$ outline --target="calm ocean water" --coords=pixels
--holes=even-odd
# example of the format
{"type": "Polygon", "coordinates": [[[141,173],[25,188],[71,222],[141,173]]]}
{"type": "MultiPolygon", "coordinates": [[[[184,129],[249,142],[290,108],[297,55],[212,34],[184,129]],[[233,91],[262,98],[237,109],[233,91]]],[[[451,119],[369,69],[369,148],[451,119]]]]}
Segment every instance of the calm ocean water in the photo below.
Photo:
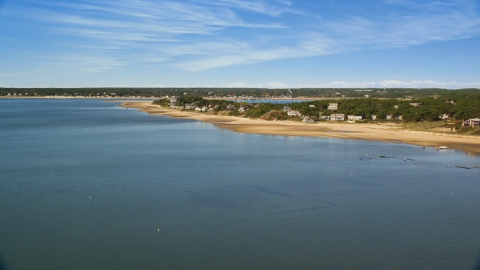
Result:
{"type": "Polygon", "coordinates": [[[471,269],[480,255],[480,171],[480,158],[458,151],[437,151],[409,145],[334,139],[253,135],[235,133],[201,122],[152,116],[98,100],[54,100],[0,99],[0,255],[8,269],[352,269],[471,269]]]}

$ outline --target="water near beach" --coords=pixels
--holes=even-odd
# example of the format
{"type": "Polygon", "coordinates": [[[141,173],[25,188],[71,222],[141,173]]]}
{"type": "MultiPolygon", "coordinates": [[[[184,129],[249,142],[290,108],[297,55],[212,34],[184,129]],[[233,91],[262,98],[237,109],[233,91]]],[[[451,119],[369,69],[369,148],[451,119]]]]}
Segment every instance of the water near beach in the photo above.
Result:
{"type": "Polygon", "coordinates": [[[352,269],[470,269],[480,254],[480,168],[480,158],[458,151],[438,151],[411,145],[349,140],[238,134],[202,122],[154,116],[118,107],[118,103],[95,100],[48,100],[4,99],[0,102],[0,255],[8,269],[352,269]]]}

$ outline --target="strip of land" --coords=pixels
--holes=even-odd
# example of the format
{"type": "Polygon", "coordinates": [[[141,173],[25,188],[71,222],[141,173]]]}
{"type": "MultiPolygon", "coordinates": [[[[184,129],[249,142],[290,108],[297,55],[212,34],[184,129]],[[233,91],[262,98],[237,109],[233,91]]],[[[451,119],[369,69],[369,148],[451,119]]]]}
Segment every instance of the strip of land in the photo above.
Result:
{"type": "Polygon", "coordinates": [[[218,127],[228,129],[236,132],[269,135],[299,136],[320,137],[381,141],[393,143],[404,143],[426,147],[433,147],[446,146],[449,148],[463,150],[471,153],[480,154],[480,137],[454,135],[438,133],[412,131],[403,129],[400,125],[364,124],[329,122],[323,122],[311,124],[306,124],[301,122],[285,121],[267,121],[259,119],[251,119],[238,117],[207,114],[190,111],[181,111],[154,105],[150,102],[124,102],[121,107],[138,109],[153,115],[160,115],[178,118],[184,118],[202,121],[213,124],[218,127]]]}

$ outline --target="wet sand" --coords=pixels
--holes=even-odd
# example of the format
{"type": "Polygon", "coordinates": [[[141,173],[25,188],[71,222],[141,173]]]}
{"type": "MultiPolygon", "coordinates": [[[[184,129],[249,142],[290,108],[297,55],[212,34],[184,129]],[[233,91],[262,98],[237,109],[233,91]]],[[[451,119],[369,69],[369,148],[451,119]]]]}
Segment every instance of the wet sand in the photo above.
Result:
{"type": "Polygon", "coordinates": [[[138,109],[153,115],[160,115],[178,118],[187,118],[202,121],[213,124],[218,127],[228,129],[236,132],[269,135],[299,136],[320,137],[366,140],[371,140],[395,143],[404,143],[428,147],[438,147],[444,145],[451,149],[458,149],[473,153],[480,154],[480,137],[455,135],[439,133],[411,131],[402,129],[400,126],[391,125],[325,122],[309,124],[300,122],[286,121],[267,121],[259,119],[250,119],[238,117],[214,115],[189,111],[180,111],[154,105],[149,101],[142,102],[124,102],[121,107],[138,109]]]}

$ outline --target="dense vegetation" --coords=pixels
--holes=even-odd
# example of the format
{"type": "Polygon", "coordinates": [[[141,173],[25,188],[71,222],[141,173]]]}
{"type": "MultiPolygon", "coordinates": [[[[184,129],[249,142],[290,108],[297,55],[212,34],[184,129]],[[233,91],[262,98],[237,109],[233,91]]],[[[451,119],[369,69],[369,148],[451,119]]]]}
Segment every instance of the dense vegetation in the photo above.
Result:
{"type": "MultiPolygon", "coordinates": [[[[199,107],[206,106],[217,111],[226,111],[228,104],[235,104],[235,109],[229,109],[231,115],[239,114],[238,109],[242,106],[246,109],[245,116],[255,118],[261,117],[269,113],[271,117],[281,119],[285,117],[286,113],[282,111],[283,105],[273,104],[267,104],[255,105],[243,103],[235,103],[224,100],[204,99],[205,97],[246,98],[263,98],[280,97],[289,98],[304,97],[323,98],[319,100],[293,104],[289,105],[292,109],[297,110],[303,115],[316,119],[321,115],[330,115],[333,111],[328,110],[328,105],[332,102],[339,103],[337,113],[361,116],[365,119],[371,119],[371,115],[376,115],[378,119],[385,119],[388,114],[394,118],[401,116],[404,121],[438,121],[440,115],[446,114],[450,117],[459,120],[480,117],[480,89],[449,90],[443,89],[309,89],[267,89],[245,88],[0,88],[0,97],[10,94],[34,96],[58,95],[69,96],[82,96],[151,97],[174,96],[178,97],[177,105],[182,106],[193,103],[199,107]],[[417,107],[410,105],[410,103],[423,103],[417,107]]],[[[161,98],[156,104],[168,105],[169,101],[161,98]]]]}
{"type": "MultiPolygon", "coordinates": [[[[426,97],[412,100],[363,98],[339,100],[319,100],[288,104],[288,106],[293,110],[299,111],[303,116],[307,116],[314,120],[320,119],[320,116],[327,116],[334,113],[340,113],[346,115],[362,116],[365,120],[370,120],[374,114],[378,120],[386,119],[388,114],[393,119],[398,119],[401,115],[403,120],[408,122],[429,121],[439,121],[444,114],[448,115],[450,119],[456,119],[460,120],[472,118],[480,117],[480,91],[462,96],[456,95],[451,95],[446,98],[434,97],[426,97]],[[329,103],[338,103],[338,109],[334,111],[328,109],[329,103]],[[453,97],[457,99],[450,99],[453,97]]],[[[226,111],[228,105],[234,105],[235,107],[229,110],[231,115],[239,115],[238,111],[241,106],[246,110],[243,115],[248,118],[259,118],[268,116],[269,118],[281,120],[287,118],[287,114],[283,109],[286,104],[276,104],[268,103],[254,104],[243,102],[242,103],[223,100],[208,100],[200,97],[180,96],[175,104],[182,107],[186,104],[194,104],[199,107],[205,106],[215,108],[215,111],[226,111]]],[[[166,99],[155,100],[155,104],[168,106],[170,101],[166,99]]]]}

